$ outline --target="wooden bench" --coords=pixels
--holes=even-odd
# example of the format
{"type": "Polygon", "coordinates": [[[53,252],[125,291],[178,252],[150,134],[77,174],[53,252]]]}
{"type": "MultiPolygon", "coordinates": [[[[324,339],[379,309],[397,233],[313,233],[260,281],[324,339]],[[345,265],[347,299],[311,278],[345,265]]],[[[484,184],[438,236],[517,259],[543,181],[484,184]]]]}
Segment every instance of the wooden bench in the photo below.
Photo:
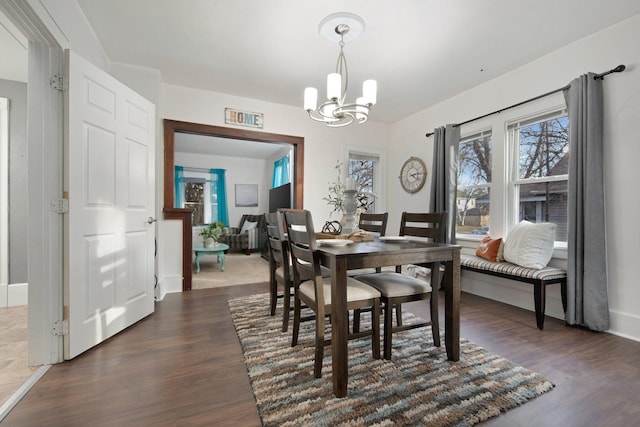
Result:
{"type": "Polygon", "coordinates": [[[566,270],[553,267],[546,267],[542,269],[535,269],[523,267],[507,262],[492,262],[478,256],[461,254],[461,269],[508,279],[525,283],[533,284],[534,288],[534,299],[537,327],[541,330],[543,329],[544,321],[546,294],[546,286],[553,284],[560,284],[563,308],[566,313],[567,306],[566,283],[566,270]]]}

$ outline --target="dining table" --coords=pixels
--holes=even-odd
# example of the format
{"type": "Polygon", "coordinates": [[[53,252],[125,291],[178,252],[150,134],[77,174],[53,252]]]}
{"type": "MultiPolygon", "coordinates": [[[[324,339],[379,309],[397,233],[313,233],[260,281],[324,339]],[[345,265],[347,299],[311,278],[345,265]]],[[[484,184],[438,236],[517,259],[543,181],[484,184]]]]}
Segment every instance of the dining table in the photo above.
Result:
{"type": "Polygon", "coordinates": [[[445,266],[444,277],[445,312],[445,342],[447,358],[451,361],[459,361],[460,352],[460,246],[399,238],[394,240],[376,238],[372,241],[356,242],[341,246],[318,245],[318,252],[321,264],[331,269],[332,333],[331,337],[333,390],[336,397],[347,397],[348,373],[348,337],[349,317],[347,309],[346,283],[348,270],[366,268],[428,263],[441,263],[445,266]]]}

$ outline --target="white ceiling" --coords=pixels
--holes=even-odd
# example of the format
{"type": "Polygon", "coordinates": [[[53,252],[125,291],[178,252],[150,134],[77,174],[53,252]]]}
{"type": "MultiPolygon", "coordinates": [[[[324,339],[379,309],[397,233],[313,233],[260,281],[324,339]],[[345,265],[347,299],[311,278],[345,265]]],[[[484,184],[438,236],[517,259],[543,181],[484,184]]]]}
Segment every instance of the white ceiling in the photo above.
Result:
{"type": "MultiPolygon", "coordinates": [[[[366,24],[365,32],[345,46],[350,75],[350,100],[361,94],[361,81],[371,78],[378,80],[378,102],[370,116],[372,120],[391,123],[493,78],[574,41],[640,12],[640,0],[538,0],[532,3],[521,0],[406,0],[395,2],[386,0],[314,1],[286,0],[108,0],[77,0],[111,61],[132,64],[161,70],[163,82],[301,107],[303,90],[307,86],[314,86],[324,93],[326,74],[334,70],[339,46],[321,38],[317,30],[321,19],[335,12],[352,12],[362,17],[366,24]]],[[[0,78],[27,82],[27,41],[0,12],[0,78]]],[[[191,135],[176,142],[180,151],[203,153],[218,149],[217,155],[266,158],[281,147],[274,145],[206,138],[191,135]]]]}
{"type": "Polygon", "coordinates": [[[362,81],[369,78],[378,80],[378,104],[370,115],[370,120],[391,123],[511,70],[570,43],[640,12],[639,0],[401,0],[335,0],[313,1],[289,0],[108,0],[77,0],[111,61],[160,69],[164,82],[301,107],[305,86],[314,86],[324,94],[326,74],[334,70],[339,46],[320,38],[317,29],[322,18],[336,12],[350,12],[361,16],[366,23],[365,33],[344,47],[349,67],[350,100],[360,96],[362,81]]]}

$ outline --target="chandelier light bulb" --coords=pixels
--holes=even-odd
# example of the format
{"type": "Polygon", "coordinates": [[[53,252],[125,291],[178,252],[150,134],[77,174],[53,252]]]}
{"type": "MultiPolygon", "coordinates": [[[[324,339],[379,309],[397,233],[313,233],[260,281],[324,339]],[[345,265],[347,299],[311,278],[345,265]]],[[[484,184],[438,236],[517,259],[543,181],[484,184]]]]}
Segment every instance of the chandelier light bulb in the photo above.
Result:
{"type": "Polygon", "coordinates": [[[377,82],[374,80],[367,80],[363,82],[363,97],[365,104],[372,106],[376,104],[377,92],[377,82]]]}
{"type": "Polygon", "coordinates": [[[341,95],[342,85],[342,76],[338,73],[330,73],[327,77],[327,99],[336,101],[335,100],[339,99],[341,95]]]}
{"type": "Polygon", "coordinates": [[[310,111],[316,110],[317,106],[317,101],[318,93],[316,88],[310,87],[306,87],[304,94],[304,109],[309,112],[310,111]]]}

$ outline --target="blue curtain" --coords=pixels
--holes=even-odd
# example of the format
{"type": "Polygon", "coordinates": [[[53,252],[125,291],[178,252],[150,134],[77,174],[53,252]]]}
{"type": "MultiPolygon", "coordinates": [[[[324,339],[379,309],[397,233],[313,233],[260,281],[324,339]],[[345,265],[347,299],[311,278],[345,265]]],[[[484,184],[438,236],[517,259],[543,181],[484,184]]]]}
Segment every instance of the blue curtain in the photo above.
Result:
{"type": "Polygon", "coordinates": [[[289,158],[287,155],[282,158],[274,162],[274,167],[272,181],[272,188],[275,188],[281,186],[290,182],[290,175],[289,171],[290,167],[289,158]]]}
{"type": "Polygon", "coordinates": [[[218,221],[223,223],[227,226],[229,226],[226,186],[225,173],[225,169],[210,169],[210,183],[211,205],[211,223],[218,221]]]}
{"type": "Polygon", "coordinates": [[[174,189],[174,207],[179,208],[184,208],[184,194],[185,190],[184,175],[184,166],[175,166],[174,181],[175,182],[174,189]]]}

